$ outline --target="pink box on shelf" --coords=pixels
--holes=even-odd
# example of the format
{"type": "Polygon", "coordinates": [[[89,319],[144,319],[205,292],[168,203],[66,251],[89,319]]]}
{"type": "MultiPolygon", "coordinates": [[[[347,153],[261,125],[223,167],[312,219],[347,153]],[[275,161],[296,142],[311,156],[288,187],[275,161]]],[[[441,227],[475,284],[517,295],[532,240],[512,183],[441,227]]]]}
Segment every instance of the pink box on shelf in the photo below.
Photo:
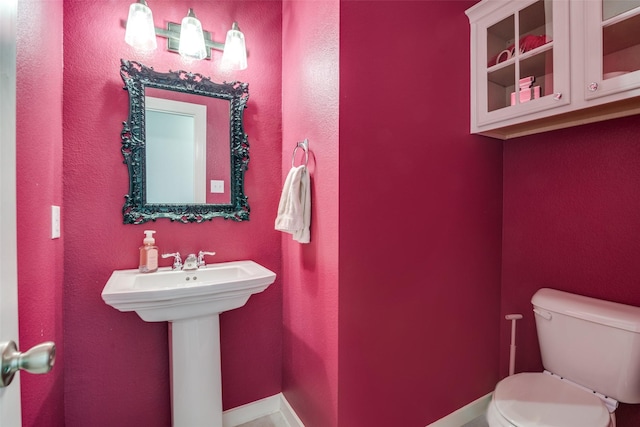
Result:
{"type": "MultiPolygon", "coordinates": [[[[529,76],[519,80],[519,102],[522,103],[530,101],[530,100],[540,98],[541,94],[541,90],[540,86],[531,87],[534,81],[534,76],[529,76]]],[[[516,105],[516,92],[511,92],[511,105],[516,105]]]]}

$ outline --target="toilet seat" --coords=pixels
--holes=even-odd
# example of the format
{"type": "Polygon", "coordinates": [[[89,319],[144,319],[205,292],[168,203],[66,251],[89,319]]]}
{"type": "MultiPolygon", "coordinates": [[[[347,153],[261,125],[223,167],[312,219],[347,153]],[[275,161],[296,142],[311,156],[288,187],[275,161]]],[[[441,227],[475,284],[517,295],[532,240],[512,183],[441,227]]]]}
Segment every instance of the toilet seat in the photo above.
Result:
{"type": "Polygon", "coordinates": [[[521,373],[506,378],[499,382],[495,390],[487,415],[488,420],[491,426],[540,427],[609,427],[611,419],[610,414],[602,400],[593,394],[566,383],[554,376],[543,373],[521,373]]]}

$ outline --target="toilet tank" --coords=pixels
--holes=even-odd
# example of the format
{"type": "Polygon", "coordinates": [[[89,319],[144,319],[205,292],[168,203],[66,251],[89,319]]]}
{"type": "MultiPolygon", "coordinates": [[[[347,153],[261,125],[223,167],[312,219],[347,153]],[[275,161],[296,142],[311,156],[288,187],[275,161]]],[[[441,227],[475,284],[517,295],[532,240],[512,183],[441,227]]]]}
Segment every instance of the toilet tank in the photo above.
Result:
{"type": "Polygon", "coordinates": [[[531,301],[534,307],[534,314],[541,353],[543,365],[546,370],[624,403],[640,404],[640,308],[568,293],[552,289],[544,288],[536,292],[531,301]]]}

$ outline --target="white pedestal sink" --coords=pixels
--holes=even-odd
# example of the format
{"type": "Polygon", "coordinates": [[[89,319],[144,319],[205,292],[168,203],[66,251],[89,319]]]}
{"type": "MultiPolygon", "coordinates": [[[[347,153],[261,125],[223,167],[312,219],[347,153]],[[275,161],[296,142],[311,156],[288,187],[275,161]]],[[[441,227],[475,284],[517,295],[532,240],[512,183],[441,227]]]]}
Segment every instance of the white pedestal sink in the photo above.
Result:
{"type": "Polygon", "coordinates": [[[168,268],[163,268],[154,273],[141,274],[136,270],[114,271],[102,292],[102,298],[109,305],[123,312],[134,311],[144,320],[149,322],[170,321],[170,346],[172,353],[172,427],[222,427],[222,401],[220,363],[219,313],[243,306],[252,294],[261,292],[275,281],[276,274],[252,261],[238,261],[207,265],[197,270],[187,271],[173,271],[168,268]]]}

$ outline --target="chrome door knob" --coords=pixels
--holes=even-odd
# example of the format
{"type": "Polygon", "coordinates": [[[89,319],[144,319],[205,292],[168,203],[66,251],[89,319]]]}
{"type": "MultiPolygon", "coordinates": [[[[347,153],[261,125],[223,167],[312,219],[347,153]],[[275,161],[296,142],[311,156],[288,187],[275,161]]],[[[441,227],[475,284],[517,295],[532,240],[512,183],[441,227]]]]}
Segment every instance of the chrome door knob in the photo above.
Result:
{"type": "Polygon", "coordinates": [[[591,82],[588,86],[588,90],[592,92],[593,92],[597,91],[599,86],[597,82],[591,82]]]}
{"type": "Polygon", "coordinates": [[[23,353],[19,352],[14,341],[0,342],[0,361],[1,365],[0,370],[0,387],[7,387],[11,382],[16,372],[21,369],[34,374],[39,374],[48,373],[53,367],[55,360],[55,344],[52,342],[44,342],[33,347],[29,350],[23,353]]]}
{"type": "Polygon", "coordinates": [[[557,92],[553,94],[553,99],[557,101],[561,100],[562,96],[562,93],[561,92],[557,92]]]}

